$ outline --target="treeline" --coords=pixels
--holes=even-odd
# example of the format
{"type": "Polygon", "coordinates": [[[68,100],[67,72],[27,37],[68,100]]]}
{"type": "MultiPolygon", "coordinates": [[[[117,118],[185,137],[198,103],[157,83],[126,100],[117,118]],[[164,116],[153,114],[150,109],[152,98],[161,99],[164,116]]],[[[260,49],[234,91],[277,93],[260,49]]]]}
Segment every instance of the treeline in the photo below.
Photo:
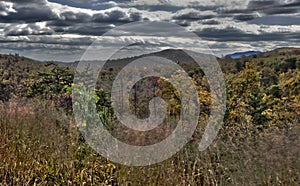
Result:
{"type": "MultiPolygon", "coordinates": [[[[300,87],[299,82],[300,50],[283,48],[270,52],[239,59],[220,59],[219,61],[226,78],[227,98],[227,109],[225,117],[225,124],[228,126],[238,126],[247,128],[253,125],[255,129],[260,130],[271,125],[279,125],[290,123],[299,123],[299,91],[300,87]]],[[[5,102],[10,99],[27,98],[38,98],[53,101],[58,107],[63,108],[69,112],[72,112],[72,87],[75,69],[70,67],[62,66],[56,64],[52,62],[44,63],[34,62],[28,59],[14,55],[0,55],[0,88],[1,92],[0,96],[0,100],[5,102]]],[[[144,119],[149,114],[148,105],[149,100],[155,96],[162,96],[170,105],[170,109],[169,113],[177,113],[180,108],[180,101],[176,91],[165,79],[149,78],[141,81],[136,85],[138,92],[131,91],[131,95],[132,112],[144,119]]],[[[191,77],[198,88],[199,99],[204,116],[209,114],[210,100],[209,94],[210,90],[204,74],[200,68],[189,68],[188,63],[184,63],[184,68],[191,77]]],[[[101,87],[101,85],[112,85],[113,81],[120,69],[119,65],[114,68],[110,66],[102,71],[99,76],[98,87],[95,93],[100,103],[108,107],[109,103],[109,92],[111,87],[101,87]]]]}

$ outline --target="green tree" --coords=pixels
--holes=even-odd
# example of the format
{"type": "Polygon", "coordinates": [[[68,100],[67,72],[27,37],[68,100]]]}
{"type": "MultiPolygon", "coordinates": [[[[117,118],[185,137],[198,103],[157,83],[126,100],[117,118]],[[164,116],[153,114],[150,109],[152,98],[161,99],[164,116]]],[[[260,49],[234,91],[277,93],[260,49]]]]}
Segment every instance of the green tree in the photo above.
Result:
{"type": "Polygon", "coordinates": [[[44,99],[52,100],[57,106],[61,106],[67,109],[71,109],[71,92],[67,89],[71,87],[73,80],[74,76],[74,72],[67,67],[62,67],[52,63],[46,64],[46,66],[50,69],[44,72],[38,72],[32,75],[31,81],[29,83],[29,88],[27,94],[28,97],[36,97],[44,99]]]}

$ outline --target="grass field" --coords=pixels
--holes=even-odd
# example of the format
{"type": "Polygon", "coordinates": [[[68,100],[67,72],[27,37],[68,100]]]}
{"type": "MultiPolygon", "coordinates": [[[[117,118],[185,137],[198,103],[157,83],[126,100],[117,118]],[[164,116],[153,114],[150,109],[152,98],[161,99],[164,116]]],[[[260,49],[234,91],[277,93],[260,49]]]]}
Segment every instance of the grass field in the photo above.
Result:
{"type": "Polygon", "coordinates": [[[72,117],[52,106],[50,102],[45,102],[38,100],[23,100],[1,105],[0,110],[0,181],[1,185],[132,185],[298,185],[300,181],[300,161],[299,157],[300,151],[300,127],[292,126],[285,128],[271,128],[255,136],[243,136],[243,132],[233,128],[224,128],[213,145],[206,152],[197,152],[196,143],[192,142],[170,159],[156,165],[145,167],[129,167],[112,163],[103,158],[85,144],[75,125],[72,117]]]}

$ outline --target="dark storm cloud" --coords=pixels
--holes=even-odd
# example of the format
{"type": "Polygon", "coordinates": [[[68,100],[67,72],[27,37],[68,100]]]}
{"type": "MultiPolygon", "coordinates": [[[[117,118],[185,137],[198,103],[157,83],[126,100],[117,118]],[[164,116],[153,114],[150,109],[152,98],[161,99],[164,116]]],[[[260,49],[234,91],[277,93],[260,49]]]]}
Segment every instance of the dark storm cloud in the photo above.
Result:
{"type": "MultiPolygon", "coordinates": [[[[89,3],[87,2],[94,3],[99,3],[108,2],[111,0],[68,0],[66,1],[71,1],[79,3],[89,3]]],[[[124,2],[131,2],[131,0],[112,0],[115,2],[123,3],[124,2]]],[[[57,0],[56,1],[60,2],[63,0],[57,0]]]]}
{"type": "Polygon", "coordinates": [[[241,14],[250,14],[254,11],[250,9],[242,9],[234,8],[232,9],[219,9],[215,11],[220,15],[226,16],[230,15],[241,14]]]}
{"type": "Polygon", "coordinates": [[[170,32],[172,32],[172,37],[185,38],[186,34],[182,32],[182,28],[174,25],[175,26],[168,26],[163,22],[154,22],[152,24],[144,23],[140,23],[142,24],[133,26],[131,25],[126,25],[121,29],[119,29],[110,33],[111,36],[121,36],[119,35],[126,36],[141,36],[139,37],[150,36],[155,38],[166,37],[170,37],[170,32]]]}
{"type": "Polygon", "coordinates": [[[279,2],[278,0],[253,0],[249,2],[247,9],[255,10],[256,9],[263,9],[275,6],[278,6],[279,5],[278,1],[279,2]]]}
{"type": "Polygon", "coordinates": [[[103,24],[95,24],[91,23],[89,24],[78,24],[68,28],[64,29],[63,32],[67,33],[71,33],[83,35],[100,36],[107,32],[109,30],[113,28],[111,25],[103,24]]]}
{"type": "Polygon", "coordinates": [[[123,11],[119,10],[111,10],[113,11],[108,11],[95,14],[93,16],[83,13],[65,12],[60,15],[60,19],[55,20],[47,22],[47,26],[53,27],[54,31],[60,33],[70,33],[83,35],[100,36],[106,32],[114,27],[114,25],[119,26],[117,25],[128,23],[134,21],[139,21],[143,18],[140,14],[136,13],[132,13],[128,15],[128,14],[123,11]]]}
{"type": "Polygon", "coordinates": [[[216,17],[214,14],[209,14],[205,15],[200,13],[202,12],[189,12],[184,14],[178,15],[173,16],[173,19],[178,20],[197,21],[195,20],[210,19],[216,17]]]}
{"type": "Polygon", "coordinates": [[[247,8],[241,9],[236,8],[230,9],[221,9],[217,10],[218,14],[221,15],[223,14],[223,16],[227,14],[230,16],[233,16],[235,20],[242,21],[247,21],[258,18],[256,14],[256,13],[260,13],[268,15],[292,14],[300,12],[300,0],[288,3],[289,2],[283,3],[282,1],[276,0],[251,0],[247,6],[247,8]]]}
{"type": "Polygon", "coordinates": [[[269,0],[261,1],[253,0],[249,2],[247,9],[253,11],[258,11],[269,15],[282,14],[291,14],[299,12],[300,8],[300,1],[298,0],[293,2],[287,3],[289,2],[284,3],[280,3],[280,1],[276,0],[269,0]]]}
{"type": "Polygon", "coordinates": [[[227,29],[208,28],[205,28],[201,30],[195,31],[196,34],[203,39],[213,40],[218,41],[236,41],[241,39],[241,37],[248,37],[248,35],[240,30],[230,27],[225,28],[227,29]]]}
{"type": "Polygon", "coordinates": [[[236,28],[230,27],[228,27],[224,29],[210,28],[206,28],[201,30],[195,31],[196,34],[203,39],[216,41],[223,42],[232,41],[239,42],[244,41],[248,42],[257,41],[288,41],[299,42],[300,40],[300,35],[296,33],[286,32],[274,32],[270,33],[262,32],[261,34],[257,34],[247,33],[240,30],[236,28]]]}
{"type": "Polygon", "coordinates": [[[50,25],[66,25],[61,22],[66,22],[67,26],[72,22],[76,23],[99,22],[125,22],[137,21],[141,20],[141,15],[135,12],[130,13],[129,17],[124,11],[120,10],[122,9],[118,10],[107,11],[104,13],[99,13],[92,16],[88,14],[81,12],[75,11],[77,12],[68,11],[68,10],[61,12],[58,16],[44,1],[36,0],[27,0],[23,1],[19,0],[15,0],[13,1],[9,1],[14,3],[13,6],[16,12],[8,12],[8,15],[0,15],[0,22],[4,23],[19,22],[27,23],[30,22],[51,21],[50,25]]]}
{"type": "Polygon", "coordinates": [[[15,0],[9,2],[14,4],[12,7],[14,11],[6,10],[10,7],[5,8],[7,9],[2,8],[2,12],[5,11],[4,13],[0,14],[0,23],[12,23],[27,24],[30,26],[20,27],[16,27],[12,28],[7,25],[4,31],[6,36],[14,36],[37,35],[48,35],[56,33],[68,33],[84,35],[99,36],[107,31],[113,27],[110,25],[118,25],[135,21],[140,21],[142,18],[141,14],[134,12],[128,13],[121,9],[109,10],[102,12],[94,14],[90,14],[83,12],[77,11],[73,11],[73,9],[60,10],[59,13],[53,11],[49,5],[45,1],[41,0],[27,0],[23,1],[15,0]],[[46,28],[40,28],[30,23],[46,22],[46,28]]]}
{"type": "Polygon", "coordinates": [[[253,20],[249,21],[250,24],[265,25],[281,25],[285,26],[294,25],[300,25],[300,16],[294,15],[285,16],[271,15],[273,16],[269,15],[253,20]]]}
{"type": "Polygon", "coordinates": [[[249,21],[255,19],[257,19],[259,16],[256,14],[242,14],[238,15],[235,15],[234,18],[235,19],[239,21],[249,21]]]}
{"type": "Polygon", "coordinates": [[[57,19],[56,15],[48,8],[44,8],[28,7],[20,8],[15,10],[18,12],[14,13],[11,13],[7,16],[0,16],[0,22],[4,23],[17,22],[23,22],[30,23],[34,22],[47,21],[57,19]]]}
{"type": "Polygon", "coordinates": [[[119,5],[123,4],[122,5],[123,8],[128,2],[129,4],[130,0],[117,0],[113,1],[107,0],[70,0],[47,0],[50,2],[58,3],[64,5],[70,6],[73,7],[90,9],[95,10],[103,10],[108,9],[113,7],[117,4],[119,5]]]}
{"type": "Polygon", "coordinates": [[[47,22],[47,26],[54,27],[54,30],[59,30],[64,29],[59,27],[66,27],[74,25],[75,23],[70,21],[60,20],[52,20],[54,21],[49,21],[47,22]]]}
{"type": "Polygon", "coordinates": [[[263,10],[262,12],[269,15],[287,14],[293,14],[299,12],[299,10],[300,8],[296,7],[291,8],[279,7],[273,7],[275,8],[271,8],[263,10]]]}
{"type": "Polygon", "coordinates": [[[47,21],[55,19],[57,19],[57,17],[53,12],[50,7],[45,6],[46,1],[42,0],[14,0],[10,1],[2,1],[3,3],[7,2],[12,3],[12,8],[15,10],[12,12],[10,12],[6,15],[1,15],[0,13],[0,22],[4,23],[19,22],[31,23],[32,22],[47,21]]]}

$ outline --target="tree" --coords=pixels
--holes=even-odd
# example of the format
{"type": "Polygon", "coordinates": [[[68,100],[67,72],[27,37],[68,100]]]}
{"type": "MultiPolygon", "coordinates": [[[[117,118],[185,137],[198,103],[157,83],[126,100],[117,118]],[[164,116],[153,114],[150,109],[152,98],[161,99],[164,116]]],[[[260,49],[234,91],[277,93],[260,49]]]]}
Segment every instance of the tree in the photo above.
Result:
{"type": "MultiPolygon", "coordinates": [[[[268,100],[264,98],[266,97],[264,87],[261,86],[261,73],[256,65],[248,63],[245,70],[242,71],[236,75],[229,75],[227,78],[228,103],[227,104],[228,108],[227,110],[226,119],[228,119],[227,123],[234,123],[238,125],[247,125],[251,124],[258,128],[263,128],[267,118],[262,114],[268,107],[268,100]]],[[[247,128],[251,126],[245,126],[247,128]]]]}
{"type": "Polygon", "coordinates": [[[71,86],[73,82],[74,72],[67,67],[62,67],[52,63],[49,63],[45,65],[50,68],[48,71],[44,72],[36,72],[38,73],[32,75],[31,81],[29,83],[29,89],[27,93],[28,98],[29,97],[38,97],[43,99],[47,99],[53,101],[58,106],[62,106],[67,109],[71,109],[71,92],[67,91],[70,86],[71,88],[71,86]]]}

